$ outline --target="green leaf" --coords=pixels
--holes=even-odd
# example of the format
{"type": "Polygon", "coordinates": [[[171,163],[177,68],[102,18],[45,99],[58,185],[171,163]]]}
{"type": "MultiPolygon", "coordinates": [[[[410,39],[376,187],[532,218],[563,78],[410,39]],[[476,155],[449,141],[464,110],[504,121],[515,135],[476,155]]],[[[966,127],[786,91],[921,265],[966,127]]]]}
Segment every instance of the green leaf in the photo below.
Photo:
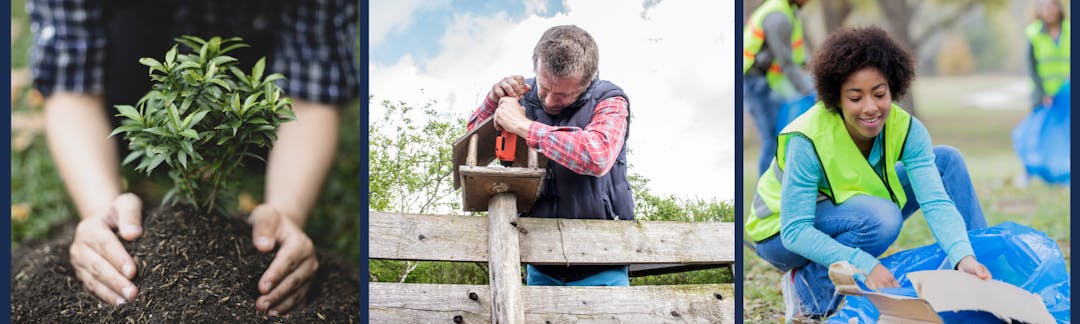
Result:
{"type": "Polygon", "coordinates": [[[254,158],[264,163],[266,163],[266,160],[262,157],[258,155],[249,152],[245,152],[244,155],[250,157],[254,158]]]}
{"type": "Polygon", "coordinates": [[[221,54],[224,54],[236,49],[251,48],[251,47],[244,43],[237,43],[226,46],[225,45],[225,49],[221,49],[221,54]]]}
{"type": "Polygon", "coordinates": [[[139,59],[139,63],[146,66],[150,68],[151,74],[154,69],[157,69],[163,72],[167,72],[165,69],[164,65],[160,62],[153,58],[148,57],[144,57],[139,59]]]}
{"type": "Polygon", "coordinates": [[[186,129],[179,133],[185,137],[191,138],[197,140],[199,139],[198,133],[195,130],[191,129],[186,129]]]}
{"type": "Polygon", "coordinates": [[[211,79],[207,81],[210,82],[221,87],[222,88],[227,91],[231,91],[232,87],[228,85],[228,83],[221,79],[220,79],[214,78],[216,79],[211,79]]]}
{"type": "Polygon", "coordinates": [[[187,169],[187,156],[185,152],[181,151],[179,152],[178,153],[178,160],[183,168],[187,169]]]}
{"type": "Polygon", "coordinates": [[[165,161],[166,155],[162,154],[158,154],[151,160],[149,165],[148,165],[146,173],[149,175],[153,170],[163,162],[165,161]]]}
{"type": "Polygon", "coordinates": [[[162,127],[154,127],[150,128],[147,128],[142,130],[142,131],[150,133],[156,135],[164,137],[174,137],[163,129],[162,127]]]}
{"type": "Polygon", "coordinates": [[[118,134],[123,133],[139,131],[143,128],[137,125],[123,125],[112,131],[108,136],[110,138],[118,134]]]}
{"type": "Polygon", "coordinates": [[[215,64],[219,66],[223,66],[227,63],[237,62],[237,59],[231,56],[223,55],[212,58],[209,63],[215,64]]]}
{"type": "Polygon", "coordinates": [[[166,54],[166,64],[170,66],[174,63],[177,55],[177,47],[175,44],[166,54]]]}
{"type": "Polygon", "coordinates": [[[259,84],[263,74],[265,66],[265,57],[259,59],[253,67],[251,79],[250,83],[253,88],[259,84]]]}
{"type": "Polygon", "coordinates": [[[118,105],[114,107],[116,107],[120,114],[117,116],[122,116],[132,120],[141,122],[143,118],[139,112],[132,106],[128,105],[118,105]]]}
{"type": "Polygon", "coordinates": [[[191,115],[189,115],[190,121],[190,123],[186,124],[185,127],[190,128],[194,128],[199,122],[203,120],[210,111],[208,110],[203,110],[195,113],[191,115]]]}
{"type": "Polygon", "coordinates": [[[122,163],[122,165],[126,165],[135,160],[143,156],[144,152],[140,150],[135,150],[128,154],[125,158],[122,163]]]}
{"type": "Polygon", "coordinates": [[[168,112],[170,120],[170,124],[176,129],[180,129],[179,125],[182,120],[179,115],[179,111],[175,105],[168,105],[168,112]]]}
{"type": "Polygon", "coordinates": [[[177,68],[177,70],[189,69],[190,68],[201,69],[201,65],[197,62],[189,61],[185,61],[180,64],[177,68]]]}

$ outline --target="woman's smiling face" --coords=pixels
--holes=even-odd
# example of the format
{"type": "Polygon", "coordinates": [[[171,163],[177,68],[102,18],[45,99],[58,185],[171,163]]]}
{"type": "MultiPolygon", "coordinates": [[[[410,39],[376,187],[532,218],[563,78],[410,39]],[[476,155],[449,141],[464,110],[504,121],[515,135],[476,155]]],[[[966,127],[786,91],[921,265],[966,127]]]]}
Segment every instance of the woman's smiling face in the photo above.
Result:
{"type": "Polygon", "coordinates": [[[889,114],[892,102],[891,94],[888,83],[885,77],[877,68],[867,67],[852,73],[842,85],[840,105],[846,128],[853,139],[860,148],[868,151],[873,139],[883,130],[884,123],[889,114]]]}

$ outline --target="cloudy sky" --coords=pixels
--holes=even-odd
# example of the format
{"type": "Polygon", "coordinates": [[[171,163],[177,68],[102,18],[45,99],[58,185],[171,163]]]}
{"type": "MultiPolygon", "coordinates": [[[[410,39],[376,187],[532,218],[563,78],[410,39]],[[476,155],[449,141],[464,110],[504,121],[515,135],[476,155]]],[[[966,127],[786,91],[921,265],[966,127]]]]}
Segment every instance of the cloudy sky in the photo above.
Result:
{"type": "MultiPolygon", "coordinates": [[[[419,104],[437,100],[437,107],[447,115],[467,116],[477,107],[495,82],[508,75],[532,76],[531,50],[545,29],[556,25],[575,24],[590,32],[600,48],[600,77],[620,85],[630,97],[632,117],[629,143],[631,170],[650,179],[650,189],[658,193],[723,200],[734,200],[734,117],[736,112],[734,94],[734,5],[725,1],[700,0],[624,1],[568,0],[562,1],[534,0],[469,1],[461,0],[378,0],[370,2],[370,90],[375,102],[388,100],[419,104]]],[[[371,105],[371,121],[383,115],[378,105],[371,105]]]]}

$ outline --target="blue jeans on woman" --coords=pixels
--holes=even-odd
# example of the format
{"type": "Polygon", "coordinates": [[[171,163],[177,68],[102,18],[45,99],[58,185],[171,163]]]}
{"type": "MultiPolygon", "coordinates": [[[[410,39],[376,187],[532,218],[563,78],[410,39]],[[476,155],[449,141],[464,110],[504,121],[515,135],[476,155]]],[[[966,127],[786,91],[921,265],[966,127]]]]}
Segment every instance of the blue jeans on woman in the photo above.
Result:
{"type": "Polygon", "coordinates": [[[759,171],[759,176],[765,172],[776,153],[778,129],[776,127],[778,116],[784,101],[771,90],[764,76],[746,75],[743,82],[743,91],[744,107],[751,115],[761,143],[761,151],[758,163],[759,171]]]}
{"type": "MultiPolygon", "coordinates": [[[[827,200],[817,204],[814,226],[842,244],[859,248],[875,256],[879,256],[897,239],[904,221],[920,208],[904,167],[898,163],[896,167],[898,177],[908,198],[904,207],[900,209],[891,200],[869,195],[859,195],[851,198],[838,206],[827,200]]],[[[817,264],[785,248],[778,236],[754,244],[757,255],[782,271],[794,270],[795,289],[801,304],[800,314],[813,315],[826,315],[835,311],[840,299],[834,297],[835,288],[828,276],[828,265],[817,264]]],[[[935,162],[941,176],[945,190],[964,219],[968,231],[988,227],[962,156],[955,148],[944,146],[934,146],[935,162]]]]}

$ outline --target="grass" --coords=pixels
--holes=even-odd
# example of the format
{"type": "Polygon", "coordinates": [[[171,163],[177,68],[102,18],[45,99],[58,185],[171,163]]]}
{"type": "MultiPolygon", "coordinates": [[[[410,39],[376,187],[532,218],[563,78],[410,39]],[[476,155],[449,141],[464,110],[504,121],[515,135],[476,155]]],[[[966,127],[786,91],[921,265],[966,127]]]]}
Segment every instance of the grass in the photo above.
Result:
{"type": "MultiPolygon", "coordinates": [[[[921,77],[914,90],[919,117],[928,127],[935,145],[950,145],[958,148],[963,153],[988,222],[992,226],[1008,220],[1040,230],[1057,241],[1065,256],[1067,264],[1071,268],[1070,245],[1070,191],[1069,187],[1051,186],[1036,180],[1024,188],[1017,187],[1015,181],[1024,170],[1013,152],[1010,131],[1028,114],[1028,109],[988,110],[972,107],[964,102],[961,95],[968,92],[991,90],[1020,79],[1014,78],[991,77],[938,78],[921,77]]],[[[758,257],[749,248],[743,248],[744,281],[743,290],[744,320],[749,323],[782,321],[783,309],[782,298],[778,284],[780,272],[758,257]]],[[[899,237],[883,257],[899,251],[935,243],[921,212],[916,212],[905,224],[899,237]]],[[[744,166],[755,166],[760,149],[757,135],[748,116],[744,128],[744,166]]],[[[756,167],[744,167],[744,206],[749,206],[757,179],[756,167]]],[[[1026,96],[1008,102],[1017,107],[1027,107],[1026,96]]]]}

